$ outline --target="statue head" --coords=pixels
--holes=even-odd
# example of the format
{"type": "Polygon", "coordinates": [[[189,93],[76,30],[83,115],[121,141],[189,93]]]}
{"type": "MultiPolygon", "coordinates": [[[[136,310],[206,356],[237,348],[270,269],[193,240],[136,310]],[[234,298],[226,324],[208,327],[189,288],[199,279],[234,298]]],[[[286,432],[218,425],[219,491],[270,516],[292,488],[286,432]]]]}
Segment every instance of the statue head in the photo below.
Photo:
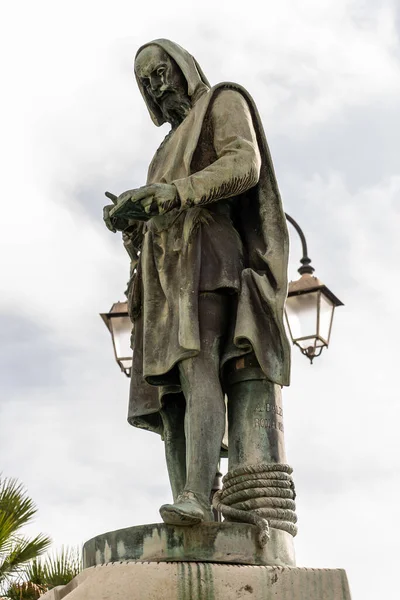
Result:
{"type": "Polygon", "coordinates": [[[135,60],[134,67],[136,79],[153,121],[158,126],[166,122],[170,123],[173,128],[177,127],[188,114],[192,106],[201,94],[208,90],[209,85],[195,59],[185,50],[178,45],[168,40],[160,39],[143,46],[138,50],[135,60]]]}
{"type": "Polygon", "coordinates": [[[162,48],[156,45],[149,45],[142,49],[137,56],[135,62],[135,72],[147,94],[160,110],[165,120],[171,124],[174,129],[184,120],[191,108],[191,101],[188,95],[187,82],[181,70],[173,58],[168,55],[162,48]]]}

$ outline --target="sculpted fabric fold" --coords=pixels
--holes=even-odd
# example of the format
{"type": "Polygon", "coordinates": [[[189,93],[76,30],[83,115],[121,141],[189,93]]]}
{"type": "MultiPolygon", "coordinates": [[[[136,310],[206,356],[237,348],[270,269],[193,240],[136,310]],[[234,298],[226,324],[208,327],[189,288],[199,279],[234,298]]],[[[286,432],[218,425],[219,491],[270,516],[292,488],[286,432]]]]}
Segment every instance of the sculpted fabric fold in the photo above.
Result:
{"type": "MultiPolygon", "coordinates": [[[[146,225],[139,262],[142,276],[141,293],[145,298],[140,315],[135,321],[133,345],[134,351],[128,421],[132,424],[163,433],[158,415],[164,395],[180,391],[176,367],[178,362],[199,352],[198,309],[198,293],[218,291],[231,295],[230,336],[225,341],[221,358],[221,373],[230,360],[254,352],[260,366],[268,380],[281,385],[289,385],[290,350],[283,323],[283,312],[287,291],[288,234],[272,163],[260,118],[252,98],[242,87],[232,83],[223,83],[211,88],[193,57],[178,46],[166,40],[157,40],[152,43],[160,46],[177,62],[186,78],[193,107],[180,126],[163,142],[150,164],[147,183],[173,183],[178,191],[181,207],[150,219],[146,225]]],[[[162,124],[163,117],[138,80],[139,86],[153,120],[158,125],[162,124]]]]}

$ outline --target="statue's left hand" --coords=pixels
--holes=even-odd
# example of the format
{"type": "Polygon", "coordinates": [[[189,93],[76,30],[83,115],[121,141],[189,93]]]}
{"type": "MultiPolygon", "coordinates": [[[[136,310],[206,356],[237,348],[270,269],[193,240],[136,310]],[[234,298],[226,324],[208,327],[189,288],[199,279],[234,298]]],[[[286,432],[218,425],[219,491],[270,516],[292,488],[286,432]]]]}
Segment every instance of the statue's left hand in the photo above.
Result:
{"type": "Polygon", "coordinates": [[[143,188],[146,192],[146,196],[140,200],[143,207],[146,213],[152,216],[159,214],[163,214],[171,210],[180,206],[180,204],[177,190],[175,186],[170,184],[153,184],[143,188]]]}
{"type": "Polygon", "coordinates": [[[135,190],[131,190],[124,193],[119,196],[115,207],[110,212],[110,217],[122,217],[129,218],[130,214],[135,210],[132,204],[140,204],[149,218],[162,214],[180,206],[177,190],[175,185],[159,183],[157,184],[151,184],[135,190]]]}

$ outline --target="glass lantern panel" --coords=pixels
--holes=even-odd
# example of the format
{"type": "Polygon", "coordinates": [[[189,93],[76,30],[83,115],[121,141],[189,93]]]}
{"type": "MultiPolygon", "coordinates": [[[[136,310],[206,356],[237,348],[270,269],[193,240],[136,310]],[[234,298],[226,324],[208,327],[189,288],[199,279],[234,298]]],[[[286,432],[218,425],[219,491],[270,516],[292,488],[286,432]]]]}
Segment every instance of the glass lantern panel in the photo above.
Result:
{"type": "MultiPolygon", "coordinates": [[[[318,335],[326,342],[326,346],[329,343],[330,329],[333,316],[334,306],[333,302],[328,298],[321,292],[319,302],[319,328],[318,335]]],[[[324,345],[321,341],[318,345],[324,345]]]]}
{"type": "Polygon", "coordinates": [[[113,340],[117,359],[125,358],[127,359],[132,356],[132,351],[130,347],[130,343],[132,324],[128,316],[114,316],[110,318],[113,335],[113,340]]]}
{"type": "MultiPolygon", "coordinates": [[[[293,343],[300,338],[312,338],[316,336],[317,332],[317,308],[318,292],[312,292],[304,294],[288,297],[286,301],[286,313],[293,343]]],[[[313,339],[304,340],[305,347],[302,343],[303,348],[315,344],[313,339]]]]}
{"type": "Polygon", "coordinates": [[[121,366],[125,369],[131,369],[132,365],[132,359],[122,359],[124,360],[120,360],[121,366]]]}

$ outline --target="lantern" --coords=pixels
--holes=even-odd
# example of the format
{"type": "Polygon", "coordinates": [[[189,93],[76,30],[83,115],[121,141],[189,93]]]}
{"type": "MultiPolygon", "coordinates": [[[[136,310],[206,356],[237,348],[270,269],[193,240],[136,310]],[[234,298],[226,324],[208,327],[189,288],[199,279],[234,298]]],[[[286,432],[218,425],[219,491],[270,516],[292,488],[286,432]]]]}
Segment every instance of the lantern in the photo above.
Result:
{"type": "Polygon", "coordinates": [[[335,308],[344,304],[320,281],[310,273],[303,273],[298,281],[290,282],[285,311],[286,320],[292,342],[300,348],[301,352],[309,358],[312,364],[314,358],[320,355],[324,347],[328,347],[330,339],[333,317],[335,308]]]}
{"type": "Polygon", "coordinates": [[[128,314],[126,302],[117,302],[111,307],[110,312],[100,314],[103,320],[111,334],[113,343],[115,358],[121,370],[128,377],[130,377],[132,362],[131,335],[132,329],[132,323],[128,314]]]}

